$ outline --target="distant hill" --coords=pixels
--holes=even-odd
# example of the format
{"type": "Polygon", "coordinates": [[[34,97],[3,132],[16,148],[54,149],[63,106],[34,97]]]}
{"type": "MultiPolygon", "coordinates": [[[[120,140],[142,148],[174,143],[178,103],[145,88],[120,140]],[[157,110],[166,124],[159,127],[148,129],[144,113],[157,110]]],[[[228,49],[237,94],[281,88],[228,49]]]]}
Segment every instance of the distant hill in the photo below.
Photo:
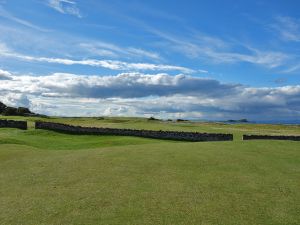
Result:
{"type": "Polygon", "coordinates": [[[31,112],[28,108],[24,107],[14,107],[6,106],[4,103],[0,102],[0,114],[6,116],[44,116],[31,112]]]}

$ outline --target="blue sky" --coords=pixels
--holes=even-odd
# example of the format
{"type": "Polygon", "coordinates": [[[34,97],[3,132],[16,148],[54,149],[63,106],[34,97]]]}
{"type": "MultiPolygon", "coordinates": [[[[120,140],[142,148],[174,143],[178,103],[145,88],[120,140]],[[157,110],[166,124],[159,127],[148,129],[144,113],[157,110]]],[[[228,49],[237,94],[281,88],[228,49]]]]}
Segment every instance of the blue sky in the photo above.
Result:
{"type": "Polygon", "coordinates": [[[3,102],[13,105],[25,105],[38,112],[53,115],[91,115],[152,116],[167,118],[225,119],[234,118],[295,120],[300,116],[300,2],[295,0],[285,1],[235,1],[231,0],[217,1],[177,0],[149,1],[53,0],[0,0],[0,92],[3,102]]]}

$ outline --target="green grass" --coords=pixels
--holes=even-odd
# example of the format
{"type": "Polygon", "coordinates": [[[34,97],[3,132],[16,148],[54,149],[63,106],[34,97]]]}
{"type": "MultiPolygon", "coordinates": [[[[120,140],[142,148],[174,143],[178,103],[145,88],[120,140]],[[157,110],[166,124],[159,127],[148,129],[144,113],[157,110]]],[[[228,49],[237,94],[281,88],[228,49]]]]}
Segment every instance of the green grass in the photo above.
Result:
{"type": "MultiPolygon", "coordinates": [[[[145,120],[138,118],[105,118],[105,120],[88,118],[51,118],[46,120],[86,126],[101,126],[144,129],[183,130],[192,131],[235,133],[235,142],[212,142],[194,143],[167,141],[129,137],[70,135],[31,129],[27,131],[12,129],[0,129],[0,225],[24,224],[28,225],[73,224],[91,225],[96,224],[120,224],[124,225],[163,224],[243,225],[274,225],[295,225],[300,223],[300,143],[291,141],[241,141],[240,136],[244,133],[265,133],[293,135],[300,135],[299,126],[265,125],[230,125],[202,123],[175,123],[145,120]]],[[[29,119],[33,122],[33,118],[18,118],[13,119],[29,119]]]]}

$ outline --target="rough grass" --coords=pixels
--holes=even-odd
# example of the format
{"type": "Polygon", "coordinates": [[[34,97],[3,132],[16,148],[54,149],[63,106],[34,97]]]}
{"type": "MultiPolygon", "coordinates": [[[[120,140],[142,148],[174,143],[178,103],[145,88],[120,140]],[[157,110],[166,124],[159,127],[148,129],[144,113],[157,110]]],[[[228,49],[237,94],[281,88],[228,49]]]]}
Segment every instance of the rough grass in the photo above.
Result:
{"type": "Polygon", "coordinates": [[[300,196],[300,143],[291,141],[240,141],[239,137],[244,132],[262,133],[267,132],[285,134],[299,134],[299,127],[293,126],[200,124],[182,123],[151,122],[141,119],[116,118],[94,119],[83,118],[73,119],[53,118],[52,121],[84,125],[157,129],[210,131],[233,132],[236,138],[234,142],[214,142],[192,143],[165,141],[131,137],[95,136],[75,136],[40,130],[21,131],[14,129],[0,129],[0,224],[8,225],[21,224],[31,225],[68,224],[106,224],[138,225],[145,224],[197,224],[214,225],[218,224],[231,225],[238,224],[295,225],[300,223],[300,196]]]}

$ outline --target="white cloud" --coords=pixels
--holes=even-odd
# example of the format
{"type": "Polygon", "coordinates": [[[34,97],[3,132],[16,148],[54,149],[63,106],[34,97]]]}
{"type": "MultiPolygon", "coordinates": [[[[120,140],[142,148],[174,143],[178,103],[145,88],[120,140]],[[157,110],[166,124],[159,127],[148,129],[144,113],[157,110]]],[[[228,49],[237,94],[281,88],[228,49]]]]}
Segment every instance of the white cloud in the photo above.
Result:
{"type": "Polygon", "coordinates": [[[12,79],[11,75],[12,75],[10,72],[0,69],[0,80],[11,80],[12,79]]]}
{"type": "Polygon", "coordinates": [[[266,52],[254,49],[251,54],[234,53],[230,52],[217,52],[213,50],[209,49],[205,50],[205,54],[211,58],[211,59],[217,63],[226,63],[245,62],[265,66],[271,68],[282,66],[284,63],[288,58],[288,56],[284,53],[268,51],[266,52]]]}
{"type": "Polygon", "coordinates": [[[152,50],[146,50],[142,48],[138,48],[133,46],[122,46],[100,40],[96,40],[87,38],[77,37],[73,35],[69,35],[59,31],[45,33],[37,32],[19,27],[18,28],[4,24],[3,25],[0,20],[0,46],[4,46],[4,43],[12,49],[16,49],[31,52],[43,52],[44,55],[58,55],[62,57],[79,56],[83,58],[89,58],[104,57],[108,59],[121,59],[127,61],[132,61],[143,60],[159,62],[163,60],[163,57],[158,53],[152,50]]]}
{"type": "Polygon", "coordinates": [[[224,64],[232,63],[236,63],[245,62],[249,63],[263,66],[269,68],[274,68],[285,65],[290,56],[286,53],[275,51],[266,51],[254,48],[243,44],[231,42],[226,42],[225,40],[197,32],[195,36],[189,37],[182,37],[179,35],[175,35],[164,32],[137,21],[135,22],[148,31],[160,37],[167,41],[167,43],[163,43],[164,46],[172,50],[180,53],[190,58],[203,60],[209,63],[226,63],[224,64]]]}
{"type": "Polygon", "coordinates": [[[139,48],[135,48],[131,47],[127,49],[130,54],[150,58],[158,60],[162,58],[161,57],[158,53],[154,52],[147,51],[139,48]]]}
{"type": "MultiPolygon", "coordinates": [[[[72,60],[74,64],[98,66],[111,67],[124,68],[123,61],[147,61],[151,60],[157,63],[164,61],[164,56],[155,51],[142,49],[137,47],[124,46],[120,46],[102,41],[90,40],[68,36],[61,34],[52,37],[48,36],[41,37],[30,34],[25,35],[21,33],[14,33],[8,29],[0,29],[3,33],[2,39],[7,43],[14,44],[14,49],[19,49],[26,48],[27,51],[32,50],[36,52],[43,52],[47,55],[51,55],[62,56],[58,58],[48,58],[50,62],[56,61],[56,63],[62,62],[69,56],[76,55],[84,58],[95,58],[100,56],[109,59],[122,59],[121,61],[109,62],[105,60],[101,60],[97,62],[94,60],[72,60]],[[69,39],[68,43],[63,42],[62,39],[69,39]]],[[[187,57],[195,59],[208,64],[231,64],[243,62],[258,65],[272,69],[280,67],[281,71],[288,71],[293,70],[296,59],[293,55],[278,51],[272,50],[263,50],[215,37],[200,33],[191,31],[191,35],[185,35],[187,36],[169,34],[165,32],[158,30],[148,26],[141,25],[148,31],[158,36],[163,40],[162,45],[161,52],[170,50],[182,54],[187,57]]],[[[31,59],[36,61],[47,62],[46,58],[41,57],[40,59],[31,59]]],[[[154,67],[145,64],[144,67],[154,67]]],[[[133,64],[128,67],[137,66],[133,64]]],[[[188,70],[180,71],[186,73],[188,70]]],[[[27,61],[31,58],[27,57],[27,61]]]]}
{"type": "Polygon", "coordinates": [[[300,40],[300,20],[299,20],[289,17],[280,16],[276,18],[276,23],[271,25],[271,29],[272,28],[277,32],[279,33],[282,39],[286,41],[290,41],[299,42],[300,40]]]}
{"type": "Polygon", "coordinates": [[[3,96],[2,95],[1,101],[5,104],[9,106],[18,107],[26,107],[26,108],[30,107],[30,101],[27,96],[28,95],[17,93],[16,93],[10,92],[12,93],[8,93],[3,96]]]}
{"type": "Polygon", "coordinates": [[[2,17],[10,20],[27,27],[40,31],[45,32],[49,32],[49,30],[47,29],[42,28],[26,20],[22,19],[19,18],[13,15],[7,11],[1,6],[0,7],[0,17],[2,17]]]}
{"type": "MultiPolygon", "coordinates": [[[[155,45],[160,46],[164,51],[174,51],[190,58],[199,59],[208,63],[221,63],[228,64],[244,62],[263,66],[269,68],[274,68],[284,66],[290,58],[290,55],[280,51],[272,50],[257,49],[253,47],[246,46],[238,41],[234,41],[234,37],[225,39],[220,37],[216,37],[199,31],[191,27],[187,26],[187,23],[180,20],[182,22],[177,23],[178,27],[174,33],[167,32],[150,25],[139,18],[139,19],[133,15],[124,15],[121,11],[114,7],[114,11],[117,11],[120,18],[127,20],[129,23],[139,27],[150,33],[155,35],[161,39],[161,41],[155,45]]],[[[139,5],[145,13],[158,14],[146,7],[146,8],[139,4],[139,5]]],[[[171,15],[166,16],[173,20],[178,17],[171,15]]],[[[157,16],[161,17],[161,11],[157,16]]],[[[162,17],[166,19],[165,13],[162,17]]]]}
{"type": "Polygon", "coordinates": [[[78,10],[77,5],[75,1],[67,0],[48,0],[48,6],[49,6],[59,12],[63,14],[68,14],[73,15],[79,18],[83,17],[82,16],[79,9],[78,10]]]}
{"type": "Polygon", "coordinates": [[[184,73],[194,73],[195,71],[191,69],[185,67],[170,65],[159,64],[143,63],[133,63],[125,62],[114,60],[98,60],[92,59],[80,60],[76,60],[61,58],[37,57],[21,54],[13,51],[8,48],[2,44],[0,47],[0,56],[7,57],[15,58],[21,60],[33,62],[39,62],[54,63],[66,65],[83,65],[87,66],[100,67],[113,70],[128,71],[180,71],[184,73]]]}
{"type": "Polygon", "coordinates": [[[105,56],[112,57],[116,58],[121,56],[131,58],[148,58],[154,60],[161,60],[162,57],[156,52],[148,51],[140,48],[128,47],[122,47],[109,43],[98,41],[94,42],[86,43],[80,43],[79,46],[96,56],[105,56]]]}
{"type": "Polygon", "coordinates": [[[300,69],[300,64],[295,64],[297,65],[293,65],[286,69],[281,72],[285,73],[289,73],[298,72],[300,69]]]}
{"type": "Polygon", "coordinates": [[[80,76],[71,74],[56,73],[51,75],[44,76],[12,75],[13,80],[1,80],[0,85],[0,95],[5,102],[10,102],[15,105],[27,103],[33,111],[54,115],[81,116],[85,115],[94,116],[100,115],[145,116],[155,116],[163,118],[194,118],[217,119],[244,118],[260,120],[265,119],[295,119],[300,117],[300,85],[269,88],[252,88],[239,85],[223,84],[216,80],[181,75],[173,76],[166,74],[123,73],[116,76],[80,76]],[[18,98],[13,96],[26,96],[18,98]]]}
{"type": "Polygon", "coordinates": [[[117,58],[119,55],[119,47],[116,46],[111,44],[102,44],[104,45],[86,43],[81,43],[80,42],[79,47],[92,54],[92,55],[99,56],[110,57],[117,58]]]}

